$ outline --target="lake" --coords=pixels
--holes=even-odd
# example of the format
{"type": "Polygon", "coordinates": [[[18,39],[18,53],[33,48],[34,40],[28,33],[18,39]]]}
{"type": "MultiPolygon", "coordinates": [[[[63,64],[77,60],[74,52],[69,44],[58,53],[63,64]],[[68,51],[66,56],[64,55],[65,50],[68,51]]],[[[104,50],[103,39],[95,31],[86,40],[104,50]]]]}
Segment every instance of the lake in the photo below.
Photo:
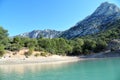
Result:
{"type": "Polygon", "coordinates": [[[110,58],[106,59],[101,59],[89,60],[77,62],[67,63],[59,64],[43,65],[12,65],[0,65],[0,80],[120,80],[120,58],[110,58]]]}

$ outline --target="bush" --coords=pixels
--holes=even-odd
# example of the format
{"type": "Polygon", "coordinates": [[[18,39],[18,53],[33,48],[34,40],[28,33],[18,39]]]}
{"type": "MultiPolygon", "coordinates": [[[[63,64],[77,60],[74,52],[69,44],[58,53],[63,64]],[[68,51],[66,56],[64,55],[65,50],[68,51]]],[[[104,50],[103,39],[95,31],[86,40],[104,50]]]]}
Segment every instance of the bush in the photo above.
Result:
{"type": "Polygon", "coordinates": [[[13,51],[19,51],[21,48],[21,46],[17,44],[12,44],[8,46],[8,50],[13,51]]]}
{"type": "Polygon", "coordinates": [[[32,55],[32,53],[29,49],[29,51],[24,53],[24,54],[28,59],[28,56],[32,55]]]}
{"type": "Polygon", "coordinates": [[[85,55],[91,54],[91,51],[87,49],[85,49],[84,52],[85,55]]]}
{"type": "Polygon", "coordinates": [[[5,46],[0,46],[0,57],[1,57],[5,54],[4,47],[5,46]]]}
{"type": "Polygon", "coordinates": [[[41,55],[42,56],[46,57],[47,55],[47,53],[46,52],[42,52],[41,55]]]}
{"type": "Polygon", "coordinates": [[[37,57],[40,56],[40,55],[41,54],[37,53],[33,56],[37,57]]]}
{"type": "Polygon", "coordinates": [[[95,52],[100,52],[105,50],[107,46],[107,45],[106,41],[101,40],[97,40],[96,47],[94,51],[95,52]]]}

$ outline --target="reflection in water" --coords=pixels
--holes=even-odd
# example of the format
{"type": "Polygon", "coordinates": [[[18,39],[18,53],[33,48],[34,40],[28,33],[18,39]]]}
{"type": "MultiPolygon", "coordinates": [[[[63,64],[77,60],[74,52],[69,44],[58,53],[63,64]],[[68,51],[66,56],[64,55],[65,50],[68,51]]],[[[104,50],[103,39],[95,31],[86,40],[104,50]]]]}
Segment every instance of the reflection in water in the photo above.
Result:
{"type": "Polygon", "coordinates": [[[15,72],[13,73],[24,74],[26,70],[27,71],[34,73],[39,70],[39,72],[45,70],[54,69],[58,69],[58,68],[67,66],[69,66],[67,65],[71,63],[63,63],[59,64],[24,64],[10,65],[1,65],[0,67],[0,71],[4,72],[5,73],[11,73],[15,72]]]}
{"type": "Polygon", "coordinates": [[[120,68],[120,58],[117,58],[113,59],[101,59],[86,61],[77,62],[73,63],[54,64],[34,64],[18,65],[1,65],[0,68],[0,80],[120,80],[120,68]]]}

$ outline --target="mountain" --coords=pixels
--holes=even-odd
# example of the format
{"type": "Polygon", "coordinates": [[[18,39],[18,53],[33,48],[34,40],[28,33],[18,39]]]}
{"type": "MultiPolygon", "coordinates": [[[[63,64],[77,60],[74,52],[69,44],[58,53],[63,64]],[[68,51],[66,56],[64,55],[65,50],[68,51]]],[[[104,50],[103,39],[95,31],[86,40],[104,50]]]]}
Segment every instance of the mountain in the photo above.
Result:
{"type": "Polygon", "coordinates": [[[33,38],[37,38],[41,36],[45,37],[46,38],[52,38],[61,37],[69,39],[79,37],[88,35],[93,34],[99,33],[99,32],[103,31],[103,32],[107,30],[107,29],[114,28],[109,25],[110,24],[117,22],[120,18],[120,8],[118,7],[114,4],[106,2],[103,3],[90,15],[81,21],[76,24],[76,25],[65,31],[64,32],[60,31],[50,30],[51,29],[43,30],[36,30],[26,33],[24,33],[17,36],[28,37],[33,38]]]}
{"type": "Polygon", "coordinates": [[[109,28],[111,27],[109,26],[110,27],[103,25],[106,24],[112,23],[120,19],[120,9],[114,4],[106,2],[105,2],[101,4],[91,15],[87,17],[83,20],[77,23],[76,25],[69,29],[65,31],[61,34],[61,38],[62,37],[69,39],[82,36],[93,34],[100,33],[98,32],[104,31],[109,28]]]}
{"type": "Polygon", "coordinates": [[[24,33],[16,36],[24,37],[35,38],[39,38],[41,36],[45,38],[55,38],[59,36],[62,32],[63,31],[59,31],[47,29],[45,30],[34,30],[30,32],[26,33],[24,33]]]}

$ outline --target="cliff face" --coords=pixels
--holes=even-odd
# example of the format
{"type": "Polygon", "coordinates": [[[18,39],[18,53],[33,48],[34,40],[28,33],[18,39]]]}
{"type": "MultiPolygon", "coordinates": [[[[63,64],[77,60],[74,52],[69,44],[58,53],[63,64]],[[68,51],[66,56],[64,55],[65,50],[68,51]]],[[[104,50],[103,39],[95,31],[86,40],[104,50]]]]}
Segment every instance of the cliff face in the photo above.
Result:
{"type": "Polygon", "coordinates": [[[115,39],[111,41],[108,45],[108,49],[109,49],[112,50],[110,49],[115,50],[119,50],[120,48],[120,39],[115,39]]]}
{"type": "Polygon", "coordinates": [[[79,22],[74,26],[67,30],[63,32],[59,31],[52,30],[46,29],[48,30],[36,30],[26,33],[24,33],[17,36],[28,37],[33,38],[37,38],[41,36],[45,37],[46,38],[52,38],[61,37],[69,39],[78,37],[83,36],[89,35],[91,34],[95,34],[110,28],[112,26],[106,26],[106,24],[114,23],[115,22],[120,19],[120,10],[116,5],[111,3],[105,2],[106,3],[102,3],[91,15],[87,17],[83,20],[79,22]]]}
{"type": "Polygon", "coordinates": [[[55,38],[59,36],[62,32],[61,31],[57,31],[48,29],[46,30],[36,30],[26,33],[24,33],[17,36],[25,37],[34,38],[39,38],[41,36],[45,38],[55,38]]]}
{"type": "Polygon", "coordinates": [[[77,37],[82,36],[93,34],[97,33],[101,31],[105,31],[107,29],[105,28],[109,28],[107,26],[103,26],[104,24],[108,24],[113,22],[119,19],[120,19],[120,10],[116,5],[106,2],[104,3],[102,3],[95,11],[95,12],[83,20],[77,23],[76,25],[69,29],[64,32],[63,33],[61,36],[62,37],[68,38],[68,39],[77,37]]]}

